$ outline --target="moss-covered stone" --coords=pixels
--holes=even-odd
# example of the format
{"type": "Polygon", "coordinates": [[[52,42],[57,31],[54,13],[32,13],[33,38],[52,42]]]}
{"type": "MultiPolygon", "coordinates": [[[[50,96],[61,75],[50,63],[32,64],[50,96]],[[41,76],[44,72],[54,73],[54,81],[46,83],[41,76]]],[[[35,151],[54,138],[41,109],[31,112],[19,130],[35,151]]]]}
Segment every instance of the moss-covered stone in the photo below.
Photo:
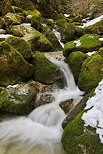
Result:
{"type": "Polygon", "coordinates": [[[16,50],[21,53],[21,54],[24,58],[24,59],[28,60],[32,57],[32,53],[31,48],[29,43],[23,39],[18,37],[16,37],[10,36],[12,37],[8,37],[5,41],[7,43],[16,50]]]}
{"type": "Polygon", "coordinates": [[[34,80],[37,81],[38,81],[45,84],[50,84],[60,79],[61,79],[60,71],[58,67],[47,59],[44,55],[45,54],[38,52],[40,51],[35,51],[34,54],[34,58],[33,62],[32,62],[35,68],[34,80]]]}
{"type": "Polygon", "coordinates": [[[33,65],[30,64],[26,61],[24,59],[20,53],[16,50],[11,47],[10,45],[5,42],[1,42],[0,45],[0,85],[2,86],[6,86],[10,84],[15,84],[21,81],[28,81],[26,80],[30,79],[34,72],[34,68],[33,65]]]}
{"type": "Polygon", "coordinates": [[[56,23],[57,25],[61,27],[66,23],[68,22],[64,19],[59,19],[56,23]]]}
{"type": "Polygon", "coordinates": [[[84,61],[88,56],[87,54],[77,51],[76,52],[72,52],[66,60],[66,63],[69,65],[72,72],[75,80],[76,82],[77,84],[78,82],[79,74],[80,74],[82,66],[82,64],[84,61]]]}
{"type": "Polygon", "coordinates": [[[11,11],[12,7],[12,0],[1,0],[0,3],[0,14],[4,16],[6,14],[11,11]]]}
{"type": "Polygon", "coordinates": [[[64,149],[67,153],[68,154],[85,154],[83,153],[90,154],[99,154],[97,153],[102,154],[103,152],[103,144],[99,142],[101,141],[100,140],[98,136],[95,132],[95,129],[94,129],[90,127],[84,127],[84,124],[81,118],[83,113],[82,111],[81,113],[80,113],[71,121],[68,124],[65,129],[62,137],[62,142],[64,149]]]}
{"type": "Polygon", "coordinates": [[[84,31],[86,33],[98,34],[100,34],[98,35],[103,34],[103,20],[99,21],[101,22],[97,22],[97,23],[85,28],[84,31]]]}
{"type": "Polygon", "coordinates": [[[96,87],[98,84],[103,78],[103,58],[100,56],[102,55],[96,54],[86,59],[83,63],[80,75],[79,74],[78,84],[79,88],[84,91],[88,91],[87,92],[96,87]]]}
{"type": "Polygon", "coordinates": [[[55,51],[62,50],[62,47],[59,42],[53,31],[47,26],[41,26],[41,33],[51,42],[53,46],[53,50],[55,51]]]}
{"type": "Polygon", "coordinates": [[[23,17],[17,14],[11,13],[7,13],[4,18],[5,22],[5,25],[9,25],[14,24],[15,25],[23,23],[22,22],[21,18],[23,17]]]}
{"type": "Polygon", "coordinates": [[[55,24],[54,20],[52,19],[43,18],[42,21],[42,22],[51,28],[53,28],[55,24]]]}
{"type": "Polygon", "coordinates": [[[98,54],[100,54],[103,58],[103,47],[102,47],[98,50],[98,54]]]}
{"type": "Polygon", "coordinates": [[[99,36],[96,34],[90,34],[92,35],[88,34],[86,34],[84,35],[78,39],[74,41],[67,42],[64,47],[64,53],[63,51],[64,56],[68,56],[70,53],[71,52],[76,51],[80,51],[84,52],[84,53],[98,50],[101,46],[101,41],[99,40],[99,36]]]}
{"type": "Polygon", "coordinates": [[[41,15],[41,13],[39,11],[35,10],[31,11],[28,11],[28,13],[32,16],[31,19],[31,26],[37,29],[38,31],[40,27],[41,15]]]}
{"type": "Polygon", "coordinates": [[[14,5],[25,10],[34,10],[35,8],[35,7],[34,3],[30,0],[25,0],[27,1],[23,0],[13,0],[13,5],[14,5]]]}
{"type": "Polygon", "coordinates": [[[31,83],[26,83],[28,84],[22,83],[24,84],[13,85],[15,86],[10,86],[6,88],[2,88],[2,90],[0,92],[0,111],[4,111],[9,113],[13,113],[19,115],[27,114],[31,112],[34,108],[34,104],[36,96],[36,91],[35,86],[31,83]]]}

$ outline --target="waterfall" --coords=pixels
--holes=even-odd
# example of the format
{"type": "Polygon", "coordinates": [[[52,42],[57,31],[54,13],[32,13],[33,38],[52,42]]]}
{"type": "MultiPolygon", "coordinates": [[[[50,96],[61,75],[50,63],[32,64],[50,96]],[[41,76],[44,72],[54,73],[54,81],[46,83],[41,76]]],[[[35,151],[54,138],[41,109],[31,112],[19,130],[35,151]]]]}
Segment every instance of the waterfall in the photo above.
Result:
{"type": "Polygon", "coordinates": [[[75,103],[78,103],[82,97],[81,98],[82,93],[75,84],[74,79],[70,70],[65,62],[56,60],[56,59],[51,58],[50,60],[55,64],[60,67],[61,70],[64,76],[65,84],[63,89],[58,89],[53,91],[52,94],[54,96],[55,100],[51,103],[44,105],[41,106],[35,109],[26,117],[24,117],[24,116],[11,119],[0,123],[0,144],[2,152],[1,154],[29,154],[65,154],[61,144],[61,138],[63,131],[61,124],[66,115],[63,110],[59,107],[59,103],[66,100],[71,99],[73,99],[75,103]]]}

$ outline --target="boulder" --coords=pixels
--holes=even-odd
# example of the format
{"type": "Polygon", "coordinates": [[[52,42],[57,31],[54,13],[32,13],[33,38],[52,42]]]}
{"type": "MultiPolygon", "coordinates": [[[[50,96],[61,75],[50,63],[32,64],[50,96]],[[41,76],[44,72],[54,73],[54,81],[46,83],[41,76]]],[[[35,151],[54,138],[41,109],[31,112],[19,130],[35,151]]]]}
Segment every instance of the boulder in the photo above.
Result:
{"type": "Polygon", "coordinates": [[[53,19],[42,18],[42,23],[45,24],[51,28],[51,29],[54,28],[55,22],[53,19]]]}
{"type": "Polygon", "coordinates": [[[12,47],[19,52],[20,52],[24,59],[29,60],[32,56],[32,51],[29,43],[23,39],[18,37],[10,36],[12,37],[8,37],[5,41],[7,43],[12,47]]]}
{"type": "Polygon", "coordinates": [[[6,86],[10,84],[15,84],[21,81],[28,81],[26,80],[30,79],[34,72],[34,68],[33,65],[29,64],[22,56],[18,51],[13,48],[8,44],[5,42],[1,42],[0,45],[0,86],[6,86]]]}
{"type": "Polygon", "coordinates": [[[95,34],[86,34],[84,35],[78,39],[74,41],[67,42],[64,47],[64,53],[63,51],[64,56],[66,56],[67,57],[71,52],[76,51],[81,51],[85,53],[87,52],[96,51],[101,47],[101,41],[99,39],[99,35],[95,34]]]}
{"type": "Polygon", "coordinates": [[[88,56],[88,55],[79,51],[74,52],[70,53],[69,57],[64,61],[69,65],[74,77],[76,83],[78,83],[79,74],[80,74],[82,66],[82,64],[84,61],[88,56]]]}
{"type": "Polygon", "coordinates": [[[51,84],[57,81],[62,78],[60,72],[59,68],[45,57],[44,54],[38,51],[35,51],[34,54],[34,58],[32,62],[33,66],[34,64],[35,69],[34,80],[37,81],[38,81],[44,84],[51,84]]]}
{"type": "Polygon", "coordinates": [[[36,95],[36,91],[35,84],[32,83],[34,82],[29,82],[27,83],[23,83],[15,85],[10,85],[6,88],[1,88],[0,93],[0,111],[4,111],[9,113],[13,113],[18,115],[22,115],[30,113],[34,108],[36,95]]]}
{"type": "Polygon", "coordinates": [[[9,12],[11,11],[12,7],[12,0],[1,0],[0,3],[0,15],[5,15],[9,12]]]}
{"type": "Polygon", "coordinates": [[[85,127],[82,119],[81,119],[83,112],[82,112],[78,114],[73,120],[69,122],[64,131],[62,138],[62,142],[64,150],[68,153],[66,154],[85,154],[83,153],[90,154],[94,154],[92,153],[99,154],[97,153],[102,154],[103,152],[103,144],[101,143],[100,142],[99,136],[96,133],[95,129],[90,127],[85,127]]]}
{"type": "Polygon", "coordinates": [[[98,50],[98,54],[102,55],[100,56],[103,57],[103,47],[102,47],[98,50]]]}
{"type": "Polygon", "coordinates": [[[52,30],[47,26],[41,26],[41,33],[52,43],[53,47],[53,51],[58,51],[62,50],[62,47],[59,42],[56,36],[52,30]]]}
{"type": "Polygon", "coordinates": [[[78,83],[78,85],[81,91],[82,90],[88,92],[92,89],[96,87],[98,84],[103,78],[103,56],[102,58],[100,54],[96,54],[88,58],[83,62],[81,72],[79,76],[78,83]]]}

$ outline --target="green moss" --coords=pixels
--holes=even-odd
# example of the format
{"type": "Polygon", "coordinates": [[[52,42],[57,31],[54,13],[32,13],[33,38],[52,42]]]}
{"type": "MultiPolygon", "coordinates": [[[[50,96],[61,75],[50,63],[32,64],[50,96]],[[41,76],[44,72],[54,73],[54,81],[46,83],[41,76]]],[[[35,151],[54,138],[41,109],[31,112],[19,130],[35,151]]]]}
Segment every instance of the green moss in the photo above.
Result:
{"type": "Polygon", "coordinates": [[[14,84],[20,81],[27,81],[31,77],[34,72],[34,68],[33,65],[30,64],[26,61],[25,60],[19,52],[11,47],[10,45],[5,42],[1,42],[3,43],[0,43],[0,85],[2,86],[6,86],[10,84],[14,84]]]}
{"type": "Polygon", "coordinates": [[[21,53],[21,55],[25,58],[23,59],[29,60],[31,58],[32,54],[31,48],[29,43],[23,39],[18,37],[14,37],[12,36],[8,38],[4,41],[7,43],[16,50],[21,53]]]}
{"type": "Polygon", "coordinates": [[[11,13],[7,13],[4,18],[5,20],[5,25],[9,25],[14,24],[14,25],[19,24],[23,21],[20,19],[23,17],[17,14],[11,13]]]}
{"type": "Polygon", "coordinates": [[[51,28],[53,28],[55,24],[54,20],[52,19],[43,18],[42,21],[42,23],[44,23],[50,27],[51,28]]]}
{"type": "Polygon", "coordinates": [[[98,50],[98,54],[100,54],[103,58],[103,47],[102,47],[98,50]]]}
{"type": "Polygon", "coordinates": [[[102,59],[101,55],[97,54],[93,56],[86,59],[83,64],[82,67],[81,74],[80,72],[78,83],[79,88],[84,91],[89,91],[97,86],[99,82],[103,79],[103,57],[102,59]]]}
{"type": "Polygon", "coordinates": [[[41,33],[51,42],[53,46],[53,50],[55,51],[62,50],[62,48],[57,38],[52,30],[47,26],[41,26],[41,33]]]}
{"type": "Polygon", "coordinates": [[[34,3],[32,1],[28,0],[24,1],[26,0],[13,0],[13,5],[14,5],[21,8],[25,10],[34,10],[35,8],[34,3]]]}
{"type": "Polygon", "coordinates": [[[31,112],[33,110],[34,106],[34,100],[36,92],[34,87],[27,86],[27,84],[21,84],[17,86],[15,87],[17,88],[3,88],[0,92],[0,111],[4,111],[10,113],[12,113],[20,115],[27,114],[31,112]]]}
{"type": "Polygon", "coordinates": [[[103,144],[100,143],[100,140],[98,136],[95,132],[95,129],[94,129],[90,127],[84,127],[84,125],[82,119],[81,119],[83,112],[80,113],[69,123],[68,124],[64,131],[62,138],[62,143],[64,148],[67,153],[68,154],[85,154],[83,153],[90,154],[99,154],[97,153],[102,154],[103,152],[103,144]]]}
{"type": "Polygon", "coordinates": [[[59,19],[56,23],[57,25],[61,27],[66,23],[68,22],[64,19],[59,19]]]}
{"type": "Polygon", "coordinates": [[[79,76],[79,75],[81,71],[82,65],[82,64],[84,61],[84,60],[89,56],[81,52],[77,51],[78,52],[72,52],[66,60],[66,63],[68,63],[74,76],[74,78],[77,84],[79,76]]]}
{"type": "Polygon", "coordinates": [[[1,7],[1,12],[0,10],[1,14],[2,16],[3,14],[3,16],[9,12],[11,11],[12,7],[12,0],[2,0],[1,5],[0,9],[1,7]]]}
{"type": "Polygon", "coordinates": [[[58,67],[47,59],[44,55],[45,54],[38,52],[40,51],[35,51],[34,53],[34,57],[33,64],[35,68],[34,80],[38,81],[45,84],[50,84],[60,79],[61,77],[60,72],[58,67]]]}
{"type": "Polygon", "coordinates": [[[85,34],[85,35],[74,41],[67,42],[64,47],[64,53],[63,51],[64,56],[67,56],[71,53],[70,52],[76,51],[80,51],[84,52],[84,53],[98,50],[101,46],[101,41],[99,39],[99,35],[95,34],[93,34],[89,35],[91,34],[85,34]],[[80,45],[78,47],[75,42],[76,41],[80,41],[80,45]]]}

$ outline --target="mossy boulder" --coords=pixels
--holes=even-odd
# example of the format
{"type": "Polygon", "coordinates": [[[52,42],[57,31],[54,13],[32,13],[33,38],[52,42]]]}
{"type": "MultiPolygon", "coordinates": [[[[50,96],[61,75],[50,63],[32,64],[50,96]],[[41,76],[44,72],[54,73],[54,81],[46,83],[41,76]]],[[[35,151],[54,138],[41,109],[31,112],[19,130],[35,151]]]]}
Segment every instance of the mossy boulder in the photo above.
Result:
{"type": "Polygon", "coordinates": [[[8,44],[5,42],[1,42],[0,45],[0,86],[6,86],[10,84],[15,84],[21,81],[28,81],[26,80],[30,79],[34,72],[34,68],[33,65],[29,64],[22,56],[18,51],[13,48],[8,44]]]}
{"type": "Polygon", "coordinates": [[[64,23],[62,27],[60,28],[61,36],[61,41],[65,43],[72,40],[76,39],[81,36],[82,36],[82,29],[81,28],[77,28],[77,26],[76,26],[72,23],[64,23]],[[79,29],[79,33],[78,31],[79,29]]]}
{"type": "Polygon", "coordinates": [[[68,154],[85,154],[83,153],[90,154],[99,154],[97,153],[102,154],[103,152],[103,144],[101,143],[100,142],[99,136],[96,133],[94,128],[89,127],[85,127],[82,119],[81,119],[83,112],[82,112],[78,114],[73,120],[69,122],[64,131],[62,138],[62,142],[64,149],[67,153],[68,154]]]}
{"type": "Polygon", "coordinates": [[[81,72],[79,76],[78,83],[78,87],[79,85],[80,90],[86,91],[87,92],[96,87],[98,84],[103,78],[103,57],[100,56],[102,55],[96,54],[88,58],[83,62],[81,72]]]}
{"type": "Polygon", "coordinates": [[[63,51],[64,56],[68,56],[71,52],[76,51],[81,51],[85,53],[93,51],[97,51],[101,46],[101,41],[99,39],[99,35],[95,34],[86,34],[84,35],[78,39],[74,41],[67,42],[64,47],[64,53],[63,51]]]}
{"type": "Polygon", "coordinates": [[[60,27],[61,27],[66,23],[68,22],[64,19],[60,19],[58,20],[57,20],[56,24],[60,27]]]}
{"type": "Polygon", "coordinates": [[[41,33],[51,42],[53,46],[53,50],[55,51],[62,50],[62,47],[59,42],[56,36],[52,30],[47,26],[41,26],[41,33]]]}
{"type": "Polygon", "coordinates": [[[69,56],[65,61],[65,62],[69,65],[74,77],[76,83],[78,83],[78,80],[80,72],[81,72],[82,64],[84,61],[88,56],[88,55],[79,51],[75,51],[77,52],[72,52],[69,56]]]}
{"type": "Polygon", "coordinates": [[[25,0],[27,1],[23,0],[13,0],[13,5],[14,5],[25,10],[34,10],[35,8],[35,7],[34,3],[30,0],[25,0]]]}
{"type": "Polygon", "coordinates": [[[5,22],[5,25],[13,25],[11,24],[15,25],[23,23],[22,22],[21,18],[23,17],[18,14],[11,13],[7,13],[4,18],[5,22]]]}
{"type": "Polygon", "coordinates": [[[41,17],[41,13],[35,9],[36,10],[30,11],[28,11],[29,15],[33,16],[31,18],[31,26],[38,30],[39,30],[40,26],[41,17]]]}
{"type": "Polygon", "coordinates": [[[8,37],[5,41],[7,43],[12,47],[19,52],[20,52],[24,59],[29,60],[32,56],[32,51],[29,43],[23,39],[18,37],[16,37],[10,36],[12,37],[8,37]]]}
{"type": "Polygon", "coordinates": [[[38,51],[35,51],[34,54],[34,58],[33,62],[32,62],[35,68],[34,80],[37,81],[38,81],[44,84],[50,84],[54,83],[54,82],[59,80],[60,78],[61,80],[61,76],[59,68],[45,57],[44,54],[38,51]]]}
{"type": "Polygon", "coordinates": [[[6,88],[1,88],[0,95],[0,111],[4,111],[9,113],[13,113],[19,115],[27,114],[31,112],[34,108],[34,106],[36,95],[36,90],[35,86],[31,83],[21,83],[23,84],[12,85],[14,86],[9,86],[6,88]]]}
{"type": "Polygon", "coordinates": [[[99,22],[97,22],[97,23],[85,28],[84,31],[85,33],[89,33],[102,35],[103,33],[103,19],[99,22]]]}
{"type": "Polygon", "coordinates": [[[103,47],[102,47],[98,50],[98,54],[102,55],[100,56],[103,57],[103,47]]]}
{"type": "Polygon", "coordinates": [[[42,21],[42,22],[51,28],[53,28],[55,24],[55,21],[52,19],[43,18],[42,21]]]}

